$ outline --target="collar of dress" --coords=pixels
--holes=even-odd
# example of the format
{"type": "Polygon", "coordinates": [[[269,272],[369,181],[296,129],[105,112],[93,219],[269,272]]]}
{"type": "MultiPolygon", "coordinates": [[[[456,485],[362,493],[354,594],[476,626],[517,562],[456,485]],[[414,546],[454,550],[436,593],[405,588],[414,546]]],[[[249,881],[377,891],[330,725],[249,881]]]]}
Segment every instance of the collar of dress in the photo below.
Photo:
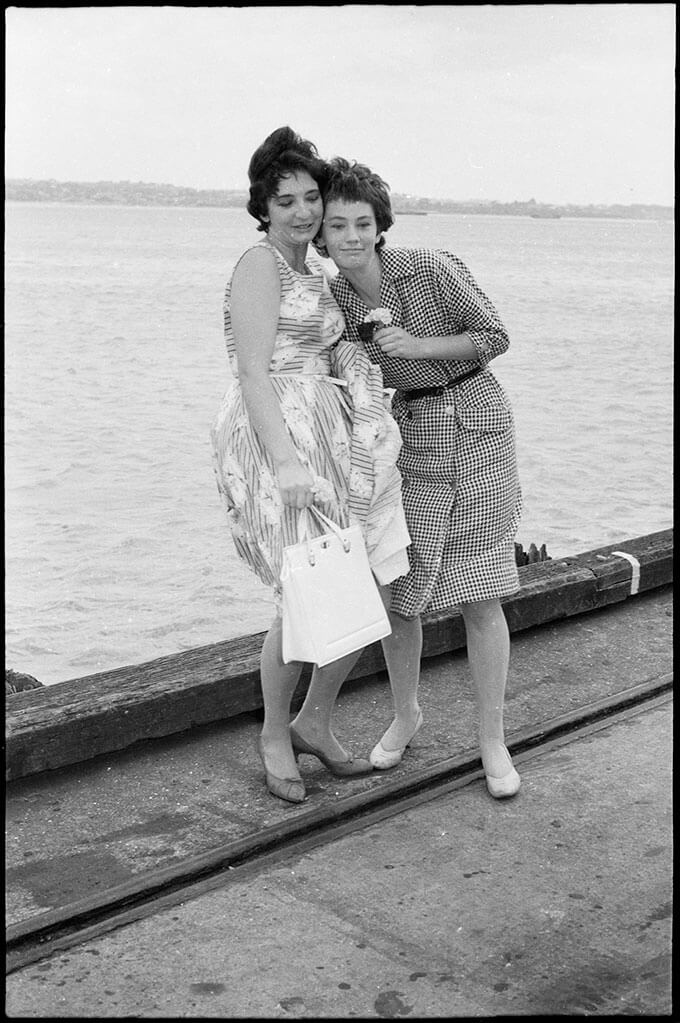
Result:
{"type": "MultiPolygon", "coordinates": [[[[394,281],[415,275],[414,263],[410,252],[405,249],[383,247],[379,253],[382,273],[381,278],[381,292],[394,281]]],[[[334,283],[342,299],[359,315],[366,307],[350,283],[340,272],[335,279],[334,283]]]]}

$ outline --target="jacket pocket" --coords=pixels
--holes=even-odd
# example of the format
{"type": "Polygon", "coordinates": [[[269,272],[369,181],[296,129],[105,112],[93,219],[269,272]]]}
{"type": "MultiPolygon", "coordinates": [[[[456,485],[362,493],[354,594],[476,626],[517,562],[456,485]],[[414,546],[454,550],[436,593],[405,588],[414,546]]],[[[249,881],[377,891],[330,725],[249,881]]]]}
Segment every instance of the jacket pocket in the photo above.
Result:
{"type": "Polygon", "coordinates": [[[465,429],[473,431],[498,432],[503,432],[513,427],[513,417],[509,408],[501,403],[472,407],[458,403],[456,409],[456,417],[460,425],[465,429]]]}

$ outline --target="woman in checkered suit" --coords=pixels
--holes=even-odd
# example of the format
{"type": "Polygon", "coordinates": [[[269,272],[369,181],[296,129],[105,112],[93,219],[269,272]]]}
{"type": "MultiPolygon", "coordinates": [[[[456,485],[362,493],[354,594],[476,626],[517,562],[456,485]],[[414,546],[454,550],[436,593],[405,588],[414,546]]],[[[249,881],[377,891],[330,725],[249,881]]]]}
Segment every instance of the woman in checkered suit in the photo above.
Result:
{"type": "Polygon", "coordinates": [[[377,769],[395,766],[423,721],[416,695],[422,645],[420,613],[459,605],[465,622],[469,662],[478,701],[480,750],[489,790],[496,797],[515,795],[521,782],[504,743],[503,710],[510,649],[509,632],[499,599],[519,589],[514,544],[521,508],[512,411],[505,393],[488,366],[491,360],[508,349],[508,335],[495,309],[458,256],[442,250],[385,248],[384,233],[393,223],[388,186],[367,167],[336,158],[324,193],[325,214],[318,251],[331,257],[340,271],[330,286],[346,320],[346,337],[363,347],[382,370],[386,387],[395,389],[392,411],[402,434],[403,446],[398,465],[403,477],[403,501],[412,542],[409,552],[410,572],[391,584],[392,635],[383,644],[394,699],[395,719],[372,752],[371,761],[377,769]]]}

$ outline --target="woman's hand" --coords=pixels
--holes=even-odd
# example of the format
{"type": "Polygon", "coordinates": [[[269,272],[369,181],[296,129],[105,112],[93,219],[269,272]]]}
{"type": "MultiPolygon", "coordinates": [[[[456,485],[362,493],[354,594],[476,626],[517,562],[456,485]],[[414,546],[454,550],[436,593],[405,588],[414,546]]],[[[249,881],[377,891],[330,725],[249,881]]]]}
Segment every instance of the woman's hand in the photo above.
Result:
{"type": "Polygon", "coordinates": [[[393,358],[412,359],[422,357],[421,346],[418,339],[407,333],[403,328],[395,326],[380,327],[374,334],[373,340],[378,344],[383,352],[393,358]]]}
{"type": "Polygon", "coordinates": [[[387,355],[394,358],[417,360],[445,360],[468,361],[478,363],[479,353],[468,333],[464,331],[458,335],[442,336],[414,337],[398,326],[384,326],[375,331],[374,340],[387,355]]]}
{"type": "Polygon", "coordinates": [[[278,464],[276,468],[276,474],[282,500],[284,505],[299,509],[312,506],[313,500],[313,477],[297,458],[292,458],[278,464]]]}

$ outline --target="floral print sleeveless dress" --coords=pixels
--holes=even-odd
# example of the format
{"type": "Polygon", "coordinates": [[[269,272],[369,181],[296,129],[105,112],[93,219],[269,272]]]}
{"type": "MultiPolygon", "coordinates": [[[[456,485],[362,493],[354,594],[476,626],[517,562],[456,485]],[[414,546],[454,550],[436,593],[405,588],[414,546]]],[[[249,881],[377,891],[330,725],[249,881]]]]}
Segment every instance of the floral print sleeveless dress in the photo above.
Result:
{"type": "MultiPolygon", "coordinates": [[[[278,327],[270,367],[270,379],[299,458],[314,477],[315,504],[338,525],[361,524],[373,573],[381,584],[390,582],[408,571],[407,547],[410,542],[401,499],[401,477],[395,465],[402,445],[399,431],[385,404],[382,374],[359,348],[343,339],[344,319],[331,293],[324,268],[310,257],[304,273],[297,273],[267,239],[257,244],[270,250],[276,259],[282,286],[278,327]]],[[[251,426],[241,390],[230,316],[230,282],[227,286],[224,304],[225,340],[233,379],[224,397],[211,431],[216,482],[238,556],[273,590],[280,611],[280,580],[283,547],[297,542],[298,510],[283,505],[272,460],[251,426]]]]}

